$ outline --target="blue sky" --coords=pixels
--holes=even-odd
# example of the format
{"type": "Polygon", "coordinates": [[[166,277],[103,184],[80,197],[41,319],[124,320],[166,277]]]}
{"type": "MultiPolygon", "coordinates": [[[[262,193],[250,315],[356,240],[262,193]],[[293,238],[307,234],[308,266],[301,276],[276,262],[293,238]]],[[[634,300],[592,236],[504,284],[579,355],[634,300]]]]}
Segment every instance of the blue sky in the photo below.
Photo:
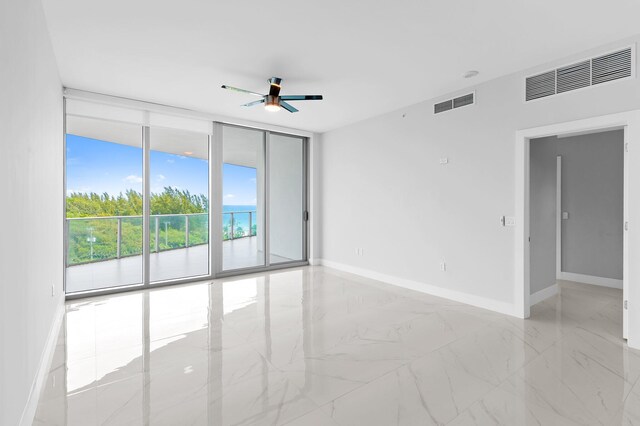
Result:
{"type": "MultiPolygon", "coordinates": [[[[113,196],[130,189],[142,192],[142,149],[135,147],[102,141],[68,134],[67,139],[67,193],[76,192],[93,192],[100,193],[107,192],[113,196]]],[[[208,194],[208,164],[205,160],[155,151],[151,151],[150,168],[151,192],[162,192],[165,186],[171,186],[183,190],[188,190],[193,194],[208,194]]],[[[226,164],[223,167],[223,205],[255,205],[256,195],[256,169],[226,164]]]]}

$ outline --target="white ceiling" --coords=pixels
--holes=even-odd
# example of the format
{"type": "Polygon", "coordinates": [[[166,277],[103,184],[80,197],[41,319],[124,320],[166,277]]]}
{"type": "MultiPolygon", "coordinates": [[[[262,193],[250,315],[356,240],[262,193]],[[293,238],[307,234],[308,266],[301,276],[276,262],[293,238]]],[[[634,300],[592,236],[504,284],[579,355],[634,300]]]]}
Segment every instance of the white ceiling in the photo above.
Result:
{"type": "Polygon", "coordinates": [[[223,1],[201,0],[113,0],[105,1],[69,0],[42,0],[64,86],[127,97],[311,131],[325,131],[520,70],[639,33],[640,0],[398,0],[392,1],[348,0],[301,1],[297,0],[243,0],[223,1]],[[285,111],[270,113],[259,107],[241,109],[240,105],[256,98],[219,89],[222,83],[264,93],[270,76],[283,77],[283,94],[323,94],[326,100],[293,103],[301,111],[293,115],[285,111]],[[464,81],[463,72],[478,69],[481,76],[464,81]]]}

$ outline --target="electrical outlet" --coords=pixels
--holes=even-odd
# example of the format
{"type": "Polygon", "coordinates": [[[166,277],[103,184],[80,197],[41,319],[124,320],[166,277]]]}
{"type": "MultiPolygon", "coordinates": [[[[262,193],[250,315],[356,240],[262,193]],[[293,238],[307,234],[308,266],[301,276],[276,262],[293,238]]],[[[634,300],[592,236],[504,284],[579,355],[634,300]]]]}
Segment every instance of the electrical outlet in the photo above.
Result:
{"type": "Polygon", "coordinates": [[[516,222],[515,217],[511,217],[507,216],[505,219],[505,226],[511,227],[515,226],[516,222]]]}
{"type": "Polygon", "coordinates": [[[51,287],[51,296],[54,297],[55,295],[55,284],[52,284],[51,287]]]}
{"type": "Polygon", "coordinates": [[[440,263],[440,269],[442,272],[446,272],[446,263],[443,259],[440,263]]]}
{"type": "Polygon", "coordinates": [[[364,252],[364,249],[362,248],[356,248],[356,255],[359,256],[363,256],[364,252]]]}
{"type": "Polygon", "coordinates": [[[448,157],[443,157],[439,159],[439,164],[444,165],[448,164],[449,160],[448,161],[448,157]]]}

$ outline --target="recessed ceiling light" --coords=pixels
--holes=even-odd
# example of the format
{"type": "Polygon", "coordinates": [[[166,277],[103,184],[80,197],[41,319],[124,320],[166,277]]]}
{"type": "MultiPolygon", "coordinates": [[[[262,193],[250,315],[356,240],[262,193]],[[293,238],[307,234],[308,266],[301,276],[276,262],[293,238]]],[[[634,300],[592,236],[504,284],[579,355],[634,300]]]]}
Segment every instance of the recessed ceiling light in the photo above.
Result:
{"type": "Polygon", "coordinates": [[[185,151],[184,154],[187,155],[191,155],[194,153],[190,151],[185,151]]]}
{"type": "Polygon", "coordinates": [[[475,70],[471,70],[464,73],[463,77],[466,78],[472,78],[477,76],[478,74],[479,76],[479,72],[475,70]]]}

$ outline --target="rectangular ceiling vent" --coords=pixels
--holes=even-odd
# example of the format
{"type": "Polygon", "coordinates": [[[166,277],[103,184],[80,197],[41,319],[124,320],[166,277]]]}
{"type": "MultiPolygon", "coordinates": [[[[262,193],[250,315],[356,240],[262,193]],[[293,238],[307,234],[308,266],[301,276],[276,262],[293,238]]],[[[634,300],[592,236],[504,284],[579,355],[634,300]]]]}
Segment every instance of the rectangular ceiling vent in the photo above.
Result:
{"type": "Polygon", "coordinates": [[[633,62],[632,47],[601,56],[526,78],[526,87],[525,100],[529,101],[554,95],[594,85],[619,79],[631,77],[633,73],[633,62]]]}
{"type": "Polygon", "coordinates": [[[475,100],[474,93],[469,94],[465,95],[434,104],[434,114],[436,114],[447,111],[452,109],[459,108],[465,106],[474,104],[475,100]]]}

